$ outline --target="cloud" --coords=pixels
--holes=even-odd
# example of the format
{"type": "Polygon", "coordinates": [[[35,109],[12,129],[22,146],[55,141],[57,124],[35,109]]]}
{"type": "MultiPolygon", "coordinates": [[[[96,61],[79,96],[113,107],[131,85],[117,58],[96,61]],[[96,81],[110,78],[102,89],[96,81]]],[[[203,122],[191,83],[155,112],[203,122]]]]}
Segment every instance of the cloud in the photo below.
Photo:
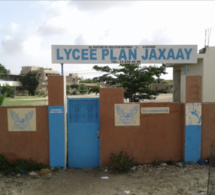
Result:
{"type": "Polygon", "coordinates": [[[82,34],[80,35],[75,39],[74,44],[77,45],[86,45],[86,40],[85,40],[83,35],[82,34]]]}
{"type": "Polygon", "coordinates": [[[3,40],[2,40],[1,44],[2,48],[6,53],[14,55],[12,54],[18,54],[22,53],[23,49],[22,51],[22,44],[23,40],[17,37],[13,38],[8,36],[3,40]]]}
{"type": "Polygon", "coordinates": [[[37,31],[38,35],[45,36],[49,36],[62,35],[61,38],[64,37],[68,36],[72,37],[73,42],[75,38],[75,37],[79,36],[82,32],[86,31],[86,26],[88,26],[89,17],[87,12],[80,12],[77,8],[70,6],[69,5],[69,1],[54,1],[52,2],[42,2],[42,4],[40,5],[47,7],[43,13],[41,15],[41,21],[39,25],[38,26],[37,31]]]}
{"type": "Polygon", "coordinates": [[[134,3],[133,2],[132,0],[128,1],[122,1],[124,0],[118,1],[113,0],[109,1],[96,0],[92,1],[90,0],[87,0],[83,1],[70,1],[69,4],[70,6],[75,7],[79,10],[81,11],[96,12],[96,13],[101,12],[105,10],[106,11],[112,8],[121,7],[129,6],[134,3]]]}
{"type": "Polygon", "coordinates": [[[21,28],[17,23],[11,22],[9,27],[2,30],[3,36],[1,43],[2,50],[7,53],[10,54],[14,55],[15,54],[19,54],[23,52],[22,47],[23,40],[25,39],[25,32],[21,32],[21,28]]]}
{"type": "Polygon", "coordinates": [[[27,55],[33,55],[40,56],[38,55],[42,54],[41,48],[42,38],[37,36],[29,36],[23,43],[23,48],[24,50],[27,55]]]}
{"type": "Polygon", "coordinates": [[[152,34],[146,38],[142,39],[139,44],[142,45],[161,45],[172,44],[172,40],[170,35],[168,33],[167,29],[157,29],[150,33],[152,34]]]}
{"type": "Polygon", "coordinates": [[[65,29],[61,27],[54,26],[54,25],[45,24],[41,26],[40,26],[37,31],[39,35],[44,36],[48,36],[61,35],[61,34],[65,33],[65,29]]]}

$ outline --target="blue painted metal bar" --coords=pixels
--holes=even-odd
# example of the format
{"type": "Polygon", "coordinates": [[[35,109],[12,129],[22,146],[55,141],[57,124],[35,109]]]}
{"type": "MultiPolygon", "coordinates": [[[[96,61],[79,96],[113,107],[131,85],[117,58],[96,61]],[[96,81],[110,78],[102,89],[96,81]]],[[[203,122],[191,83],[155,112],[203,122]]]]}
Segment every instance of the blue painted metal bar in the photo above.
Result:
{"type": "Polygon", "coordinates": [[[65,131],[64,114],[64,106],[49,106],[48,110],[49,112],[49,139],[50,159],[50,166],[51,168],[56,167],[63,167],[64,169],[66,168],[65,155],[65,134],[64,129],[65,131]]]}
{"type": "Polygon", "coordinates": [[[61,75],[64,75],[64,72],[63,63],[61,63],[61,75]]]}

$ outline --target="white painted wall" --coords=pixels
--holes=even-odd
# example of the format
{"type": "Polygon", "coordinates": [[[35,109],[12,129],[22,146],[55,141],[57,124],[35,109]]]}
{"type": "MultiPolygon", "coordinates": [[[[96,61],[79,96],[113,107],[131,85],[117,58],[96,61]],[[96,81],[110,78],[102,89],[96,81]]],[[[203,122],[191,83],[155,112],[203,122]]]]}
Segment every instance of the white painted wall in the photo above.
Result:
{"type": "Polygon", "coordinates": [[[181,100],[180,102],[183,103],[187,102],[186,101],[186,77],[184,73],[182,76],[181,74],[181,98],[180,96],[181,100]]]}
{"type": "Polygon", "coordinates": [[[173,82],[173,101],[176,102],[180,102],[181,98],[180,99],[181,87],[181,70],[179,69],[174,69],[173,72],[173,79],[174,77],[173,82]]]}
{"type": "Polygon", "coordinates": [[[186,81],[185,76],[186,78],[185,73],[185,64],[180,64],[178,65],[174,65],[173,67],[173,71],[175,72],[180,71],[180,75],[176,74],[173,74],[174,78],[172,79],[174,80],[173,83],[173,87],[174,89],[172,90],[177,92],[175,93],[173,93],[173,99],[179,101],[177,102],[185,103],[186,97],[186,81]],[[180,79],[177,77],[180,76],[180,79]],[[180,81],[180,83],[177,82],[180,81]],[[180,92],[177,91],[180,90],[180,92]],[[179,96],[181,97],[178,97],[179,96]]]}
{"type": "Polygon", "coordinates": [[[1,81],[0,79],[0,86],[4,86],[7,85],[17,87],[21,87],[22,85],[23,84],[19,81],[1,81]]]}
{"type": "Polygon", "coordinates": [[[206,49],[206,53],[204,54],[203,65],[203,76],[202,81],[203,79],[203,85],[202,101],[205,102],[215,102],[215,47],[209,47],[206,49]]]}

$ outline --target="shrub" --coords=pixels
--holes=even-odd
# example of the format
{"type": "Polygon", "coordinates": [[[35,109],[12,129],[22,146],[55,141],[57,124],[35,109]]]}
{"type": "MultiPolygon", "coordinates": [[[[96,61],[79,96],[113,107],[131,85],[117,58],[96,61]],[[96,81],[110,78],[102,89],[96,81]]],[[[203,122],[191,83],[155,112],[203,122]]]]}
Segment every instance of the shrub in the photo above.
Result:
{"type": "Polygon", "coordinates": [[[42,163],[38,164],[34,162],[30,159],[31,160],[16,160],[11,162],[7,161],[3,155],[0,155],[0,172],[7,174],[15,172],[14,173],[24,172],[37,171],[43,168],[47,168],[47,166],[43,164],[42,163]]]}
{"type": "Polygon", "coordinates": [[[126,152],[122,151],[120,151],[118,155],[117,155],[113,153],[111,153],[111,156],[109,158],[112,164],[114,170],[118,172],[123,172],[128,171],[135,165],[134,160],[134,158],[133,157],[129,157],[129,156],[126,152]]]}
{"type": "Polygon", "coordinates": [[[6,92],[2,95],[0,95],[0,105],[3,105],[3,103],[7,95],[7,92],[6,92]]]}
{"type": "Polygon", "coordinates": [[[26,97],[29,93],[29,91],[28,90],[24,90],[24,95],[26,95],[26,97]]]}
{"type": "Polygon", "coordinates": [[[12,97],[12,99],[15,95],[15,88],[11,86],[7,85],[3,86],[2,85],[1,89],[0,89],[2,94],[7,93],[7,97],[12,97]]]}
{"type": "Polygon", "coordinates": [[[73,95],[77,95],[78,94],[77,91],[73,91],[72,94],[73,95]]]}

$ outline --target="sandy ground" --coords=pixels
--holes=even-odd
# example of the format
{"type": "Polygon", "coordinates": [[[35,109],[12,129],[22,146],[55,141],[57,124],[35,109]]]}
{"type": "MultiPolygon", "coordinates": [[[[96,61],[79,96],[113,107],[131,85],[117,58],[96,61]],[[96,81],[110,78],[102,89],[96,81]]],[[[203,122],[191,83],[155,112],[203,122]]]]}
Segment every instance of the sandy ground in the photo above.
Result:
{"type": "Polygon", "coordinates": [[[33,176],[29,175],[23,175],[5,176],[0,173],[0,194],[3,195],[58,195],[124,195],[122,194],[138,195],[207,195],[208,171],[208,166],[192,165],[186,165],[186,168],[168,165],[162,166],[142,165],[144,166],[137,167],[135,171],[131,171],[127,173],[119,174],[113,172],[107,169],[71,169],[55,172],[45,175],[37,175],[33,176]]]}

